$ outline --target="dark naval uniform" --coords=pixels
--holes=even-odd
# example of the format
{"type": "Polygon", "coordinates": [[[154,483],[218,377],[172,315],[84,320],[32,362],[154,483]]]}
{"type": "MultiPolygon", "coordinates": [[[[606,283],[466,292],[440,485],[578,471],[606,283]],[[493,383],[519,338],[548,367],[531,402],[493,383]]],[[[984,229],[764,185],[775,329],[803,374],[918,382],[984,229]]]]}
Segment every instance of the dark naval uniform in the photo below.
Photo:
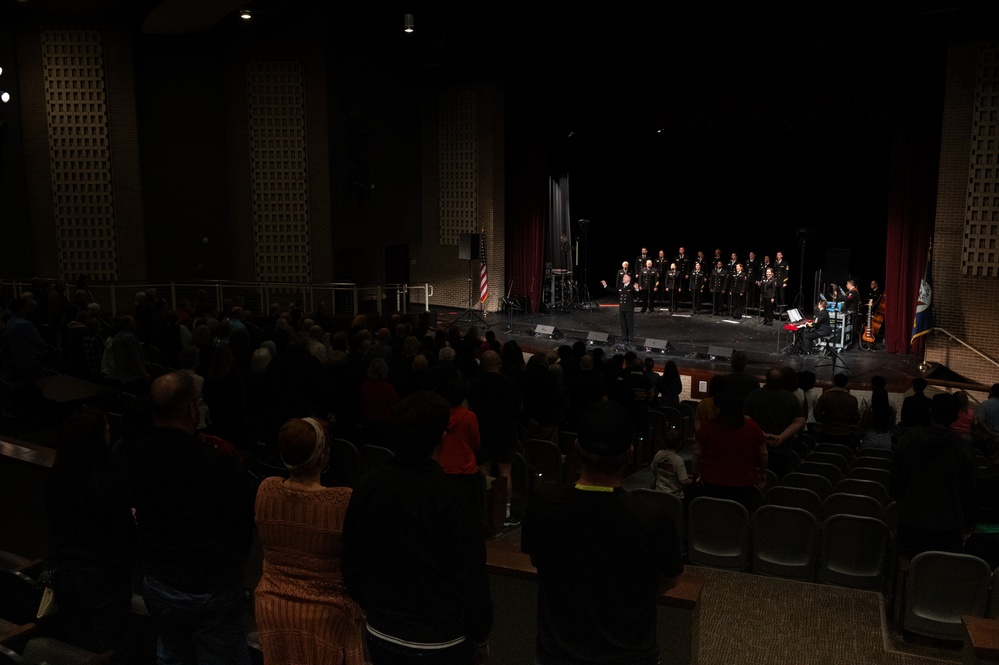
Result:
{"type": "Polygon", "coordinates": [[[747,301],[752,309],[758,306],[759,283],[762,279],[763,274],[761,270],[762,260],[754,258],[748,260],[744,263],[744,267],[747,279],[747,301]]]}
{"type": "Polygon", "coordinates": [[[730,306],[732,317],[736,319],[742,318],[747,293],[748,281],[748,277],[746,272],[739,272],[738,270],[730,275],[730,306]]]}
{"type": "Polygon", "coordinates": [[[689,286],[692,297],[692,314],[700,314],[702,297],[707,277],[703,270],[695,270],[690,274],[689,286]]]}
{"type": "Polygon", "coordinates": [[[673,261],[676,265],[678,272],[682,277],[678,286],[678,304],[680,297],[685,289],[689,288],[689,280],[693,270],[693,264],[691,258],[685,254],[681,255],[678,254],[673,261]]]}
{"type": "Polygon", "coordinates": [[[675,311],[678,300],[677,293],[680,281],[679,271],[676,269],[668,269],[661,280],[661,289],[665,300],[665,304],[671,313],[675,311]]]}
{"type": "Polygon", "coordinates": [[[639,285],[641,289],[640,297],[642,306],[641,312],[654,311],[655,304],[654,299],[659,278],[659,275],[654,268],[643,267],[639,275],[639,285]]]}
{"type": "Polygon", "coordinates": [[[712,316],[718,315],[722,315],[725,305],[725,295],[728,289],[728,281],[729,273],[722,267],[717,267],[711,272],[709,289],[712,295],[712,316]]]}
{"type": "Polygon", "coordinates": [[[654,260],[653,267],[657,271],[660,280],[659,289],[657,296],[657,301],[664,304],[666,303],[667,296],[662,282],[670,267],[671,262],[664,256],[663,256],[654,260]]]}
{"type": "Polygon", "coordinates": [[[631,282],[626,286],[622,286],[616,290],[618,294],[619,306],[619,320],[621,331],[621,337],[623,342],[630,342],[634,340],[634,311],[640,292],[635,283],[631,282]]]}
{"type": "Polygon", "coordinates": [[[813,323],[807,325],[806,329],[802,333],[802,348],[804,352],[810,353],[815,339],[831,336],[832,332],[828,310],[820,309],[817,314],[813,323]]]}
{"type": "Polygon", "coordinates": [[[776,297],[777,285],[777,279],[774,277],[764,277],[761,283],[761,293],[763,308],[763,316],[764,318],[763,325],[772,325],[774,314],[774,301],[776,297]]]}
{"type": "Polygon", "coordinates": [[[786,305],[786,289],[789,278],[789,267],[785,259],[780,261],[775,261],[772,267],[777,281],[777,292],[776,299],[778,305],[786,305]]]}

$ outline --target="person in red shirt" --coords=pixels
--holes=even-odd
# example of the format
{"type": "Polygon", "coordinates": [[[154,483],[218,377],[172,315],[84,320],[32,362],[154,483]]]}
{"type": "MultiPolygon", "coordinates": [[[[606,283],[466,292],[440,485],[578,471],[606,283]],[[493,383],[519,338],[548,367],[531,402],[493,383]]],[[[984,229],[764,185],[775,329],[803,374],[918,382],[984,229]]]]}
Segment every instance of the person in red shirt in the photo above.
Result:
{"type": "Polygon", "coordinates": [[[450,403],[450,417],[438,461],[447,475],[462,485],[463,490],[481,515],[484,507],[484,478],[479,469],[476,455],[480,445],[479,423],[476,414],[463,405],[466,393],[466,386],[463,378],[455,377],[437,389],[439,393],[450,403]]]}

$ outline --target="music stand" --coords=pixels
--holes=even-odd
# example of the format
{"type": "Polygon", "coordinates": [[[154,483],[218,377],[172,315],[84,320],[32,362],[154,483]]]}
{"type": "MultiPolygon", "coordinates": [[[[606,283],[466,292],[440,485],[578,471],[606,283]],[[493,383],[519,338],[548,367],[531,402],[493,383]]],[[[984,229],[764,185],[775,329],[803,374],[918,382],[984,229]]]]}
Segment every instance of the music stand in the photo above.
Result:
{"type": "Polygon", "coordinates": [[[581,219],[577,221],[583,233],[583,243],[584,247],[583,252],[583,267],[584,271],[583,284],[580,296],[581,302],[577,305],[582,309],[593,312],[598,310],[598,305],[592,300],[589,288],[588,273],[588,260],[589,246],[588,235],[590,220],[586,219],[581,219]]]}
{"type": "Polygon", "coordinates": [[[512,332],[513,328],[513,314],[515,310],[519,311],[523,311],[523,308],[518,301],[511,298],[514,281],[512,278],[506,296],[501,296],[501,299],[508,313],[508,322],[507,327],[504,332],[512,332]]]}

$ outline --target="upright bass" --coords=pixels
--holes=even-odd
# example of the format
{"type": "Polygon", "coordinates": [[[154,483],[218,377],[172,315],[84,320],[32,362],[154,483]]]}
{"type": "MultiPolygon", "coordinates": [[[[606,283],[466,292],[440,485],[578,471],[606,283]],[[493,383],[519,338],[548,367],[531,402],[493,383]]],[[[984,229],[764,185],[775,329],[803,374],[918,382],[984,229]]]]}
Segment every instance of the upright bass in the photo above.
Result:
{"type": "Polygon", "coordinates": [[[861,335],[861,348],[864,350],[871,350],[884,322],[886,302],[884,292],[878,298],[869,300],[868,304],[867,319],[861,335]]]}

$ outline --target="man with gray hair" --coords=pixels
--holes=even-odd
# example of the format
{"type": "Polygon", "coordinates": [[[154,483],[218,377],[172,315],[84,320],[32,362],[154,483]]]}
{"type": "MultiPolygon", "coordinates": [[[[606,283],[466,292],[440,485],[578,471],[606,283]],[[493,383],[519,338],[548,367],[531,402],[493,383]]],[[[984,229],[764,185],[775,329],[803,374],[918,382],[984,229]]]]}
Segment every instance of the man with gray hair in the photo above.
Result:
{"type": "Polygon", "coordinates": [[[183,371],[162,375],[151,384],[154,429],[148,438],[136,444],[127,459],[127,482],[133,498],[141,559],[145,570],[144,599],[160,633],[157,648],[157,662],[190,664],[219,663],[249,665],[243,617],[247,597],[241,584],[254,528],[253,488],[248,475],[238,470],[236,460],[194,437],[200,418],[200,391],[193,377],[183,371]]]}

